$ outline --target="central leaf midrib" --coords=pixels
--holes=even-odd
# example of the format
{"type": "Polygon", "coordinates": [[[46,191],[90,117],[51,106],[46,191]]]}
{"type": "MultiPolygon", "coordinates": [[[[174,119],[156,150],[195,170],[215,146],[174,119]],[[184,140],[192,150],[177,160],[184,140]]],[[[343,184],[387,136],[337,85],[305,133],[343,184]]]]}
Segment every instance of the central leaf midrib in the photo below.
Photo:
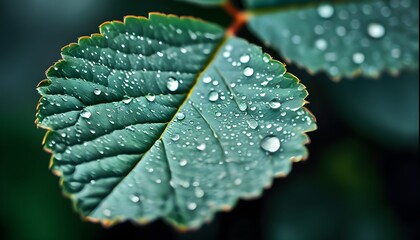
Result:
{"type": "MultiPolygon", "coordinates": [[[[202,70],[198,72],[195,81],[190,90],[187,94],[185,98],[180,105],[178,109],[174,114],[171,120],[169,121],[159,137],[154,141],[150,148],[143,153],[142,157],[139,158],[138,162],[134,164],[129,173],[133,171],[143,159],[147,154],[153,147],[157,141],[160,141],[167,130],[169,125],[174,121],[177,115],[182,108],[187,102],[191,95],[194,91],[202,75],[206,70],[214,61],[218,55],[221,49],[224,44],[229,38],[226,34],[220,41],[218,45],[215,48],[213,54],[209,57],[209,61],[205,64],[202,70]]],[[[91,210],[87,215],[89,215],[97,210],[100,205],[106,200],[119,185],[129,174],[127,174],[117,183],[115,185],[103,199],[103,200],[98,203],[96,207],[91,210]]],[[[169,184],[171,191],[174,191],[174,188],[169,184]]],[[[168,165],[169,171],[167,172],[171,173],[170,165],[168,165]]]]}

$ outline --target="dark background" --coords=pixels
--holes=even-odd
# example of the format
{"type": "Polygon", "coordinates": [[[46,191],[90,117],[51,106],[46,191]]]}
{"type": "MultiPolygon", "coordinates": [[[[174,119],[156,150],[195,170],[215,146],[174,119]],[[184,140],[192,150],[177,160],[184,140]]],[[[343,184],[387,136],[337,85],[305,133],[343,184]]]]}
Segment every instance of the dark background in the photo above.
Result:
{"type": "MultiPolygon", "coordinates": [[[[213,221],[197,231],[186,233],[179,233],[162,221],[156,221],[144,227],[126,223],[109,228],[83,221],[73,210],[70,200],[62,196],[58,180],[48,169],[49,155],[42,150],[41,143],[45,131],[35,128],[35,109],[39,96],[35,89],[38,82],[45,78],[44,71],[60,58],[60,48],[82,36],[98,32],[98,25],[107,20],[121,20],[126,15],[146,15],[152,11],[196,16],[225,26],[229,25],[230,19],[220,8],[205,8],[168,0],[141,1],[137,0],[1,0],[0,7],[1,52],[0,57],[0,123],[1,151],[0,174],[0,238],[9,240],[89,239],[230,239],[279,239],[290,240],[313,239],[420,239],[420,164],[418,159],[419,87],[418,72],[404,72],[397,78],[386,75],[376,80],[360,78],[333,83],[323,73],[312,76],[291,64],[287,68],[302,80],[310,93],[308,106],[318,119],[318,130],[310,135],[312,142],[309,146],[310,156],[308,161],[295,164],[292,172],[287,178],[275,180],[273,185],[261,198],[251,201],[241,201],[230,213],[218,213],[213,221]]],[[[263,45],[244,28],[238,35],[258,45],[263,45]]],[[[282,59],[271,49],[263,48],[275,58],[282,59]]]]}

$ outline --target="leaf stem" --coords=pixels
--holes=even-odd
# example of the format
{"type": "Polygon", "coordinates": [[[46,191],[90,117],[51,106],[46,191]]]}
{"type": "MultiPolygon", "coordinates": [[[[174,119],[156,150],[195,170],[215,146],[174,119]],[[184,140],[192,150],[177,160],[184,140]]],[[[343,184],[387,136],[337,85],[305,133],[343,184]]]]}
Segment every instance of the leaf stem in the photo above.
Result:
{"type": "Polygon", "coordinates": [[[227,28],[226,33],[229,36],[234,36],[247,21],[248,19],[248,14],[245,12],[240,10],[230,1],[226,1],[223,6],[224,9],[234,20],[231,25],[227,28]]]}

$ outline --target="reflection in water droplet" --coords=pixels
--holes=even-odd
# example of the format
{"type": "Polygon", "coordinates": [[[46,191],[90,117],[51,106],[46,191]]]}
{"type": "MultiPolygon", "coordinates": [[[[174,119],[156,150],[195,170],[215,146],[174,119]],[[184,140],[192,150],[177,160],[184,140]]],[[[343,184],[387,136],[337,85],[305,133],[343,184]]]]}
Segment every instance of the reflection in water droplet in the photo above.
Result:
{"type": "Polygon", "coordinates": [[[101,94],[101,90],[99,89],[95,89],[94,92],[94,94],[98,96],[99,95],[101,94]]]}
{"type": "Polygon", "coordinates": [[[202,151],[206,149],[206,144],[204,143],[202,143],[198,145],[197,148],[198,150],[202,151]]]}
{"type": "Polygon", "coordinates": [[[248,126],[252,129],[256,129],[258,127],[258,123],[257,121],[253,119],[249,119],[248,121],[247,119],[248,126]]]}
{"type": "Polygon", "coordinates": [[[269,152],[273,153],[278,151],[280,148],[280,139],[273,135],[269,135],[262,139],[262,140],[260,144],[261,148],[268,152],[269,152]]]}
{"type": "Polygon", "coordinates": [[[322,4],[318,7],[317,11],[320,17],[327,19],[332,17],[334,13],[334,9],[332,5],[328,4],[322,4]]]}
{"type": "Polygon", "coordinates": [[[382,24],[376,23],[370,23],[367,30],[370,37],[375,38],[380,38],[384,36],[386,31],[384,26],[382,24]]]}
{"type": "Polygon", "coordinates": [[[82,110],[80,114],[81,117],[87,119],[89,119],[91,117],[91,113],[90,112],[86,110],[82,110]]]}
{"type": "Polygon", "coordinates": [[[167,83],[167,89],[172,92],[176,91],[177,90],[179,86],[179,82],[173,77],[169,77],[167,83]]]}
{"type": "Polygon", "coordinates": [[[280,108],[281,104],[278,99],[274,98],[275,99],[272,99],[269,103],[270,108],[275,109],[276,109],[280,108]]]}
{"type": "Polygon", "coordinates": [[[208,96],[209,101],[214,102],[218,100],[219,98],[219,93],[215,91],[211,91],[208,96]]]}
{"type": "Polygon", "coordinates": [[[248,55],[242,55],[240,58],[240,62],[243,63],[248,63],[250,59],[250,56],[248,55]]]}
{"type": "Polygon", "coordinates": [[[357,52],[353,54],[352,58],[354,63],[358,64],[362,64],[364,62],[365,58],[364,54],[360,53],[361,52],[357,52]]]}
{"type": "Polygon", "coordinates": [[[244,75],[248,77],[252,76],[254,74],[254,70],[252,68],[248,67],[246,67],[243,72],[244,75]]]}

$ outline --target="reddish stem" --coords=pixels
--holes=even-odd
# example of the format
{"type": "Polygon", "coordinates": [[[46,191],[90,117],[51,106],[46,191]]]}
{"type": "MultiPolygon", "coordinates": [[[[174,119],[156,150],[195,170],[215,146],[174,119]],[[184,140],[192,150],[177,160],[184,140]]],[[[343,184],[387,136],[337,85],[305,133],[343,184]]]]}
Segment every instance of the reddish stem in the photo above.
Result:
{"type": "Polygon", "coordinates": [[[239,30],[247,21],[247,14],[244,12],[237,9],[231,2],[232,1],[227,1],[223,6],[223,7],[228,14],[234,19],[233,23],[229,26],[226,32],[226,34],[230,36],[234,36],[239,30]]]}

